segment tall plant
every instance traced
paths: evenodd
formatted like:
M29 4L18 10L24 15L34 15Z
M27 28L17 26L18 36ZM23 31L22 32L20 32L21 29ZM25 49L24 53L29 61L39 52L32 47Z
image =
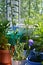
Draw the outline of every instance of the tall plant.
M9 21L5 20L4 21L0 21L0 48L1 50L8 49L8 46L7 48L8 41L5 35L8 30L9 26Z
M5 8L6 10L5 5L5 0L1 0L0 3L0 20L3 20L5 17Z

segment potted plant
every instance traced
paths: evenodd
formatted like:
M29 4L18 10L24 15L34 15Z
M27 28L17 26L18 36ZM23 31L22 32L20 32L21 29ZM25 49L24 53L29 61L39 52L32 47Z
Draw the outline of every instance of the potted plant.
M26 43L19 43L19 40L17 40L17 42L15 46L14 56L13 57L13 62L12 60L13 65L25 65L26 61L26 58L24 54L24 44Z
M37 26L35 24L36 27L35 30L34 29L33 36L31 37L34 40L33 49L35 49L30 53L28 57L28 62L27 65L43 65L42 61L43 62L43 28L41 22L40 25ZM30 42L31 42L31 39ZM31 46L30 47L31 48ZM40 25L41 25L41 26Z
M9 45L11 44L9 44L7 39L5 35L9 27L9 21L7 20L3 20L5 21L0 21L0 64L3 65L1 64L5 65L3 64L10 65L11 65L11 59L9 49Z
M33 46L34 48L30 53L28 57L28 64L26 65L30 64L28 65L42 65L43 57L43 45L42 44L38 45L34 44Z

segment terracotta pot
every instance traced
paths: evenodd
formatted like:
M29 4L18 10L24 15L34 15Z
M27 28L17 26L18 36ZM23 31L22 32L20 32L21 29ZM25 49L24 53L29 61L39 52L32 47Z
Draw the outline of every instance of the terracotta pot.
M9 50L0 50L0 61L1 65L3 64L4 65L4 64L7 65L11 65L11 58Z
M6 64L0 63L0 65L12 65L10 64Z

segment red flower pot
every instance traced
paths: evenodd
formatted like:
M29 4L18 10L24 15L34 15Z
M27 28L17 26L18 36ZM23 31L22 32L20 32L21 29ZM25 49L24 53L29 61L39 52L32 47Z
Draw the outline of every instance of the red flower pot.
M4 64L7 65L11 65L11 58L9 50L0 50L0 63L4 65Z

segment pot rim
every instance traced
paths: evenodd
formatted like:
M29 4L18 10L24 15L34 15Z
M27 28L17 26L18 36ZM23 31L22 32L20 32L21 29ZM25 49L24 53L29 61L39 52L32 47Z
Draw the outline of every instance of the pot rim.
M37 64L41 64L41 62L36 62L28 60L29 63Z

